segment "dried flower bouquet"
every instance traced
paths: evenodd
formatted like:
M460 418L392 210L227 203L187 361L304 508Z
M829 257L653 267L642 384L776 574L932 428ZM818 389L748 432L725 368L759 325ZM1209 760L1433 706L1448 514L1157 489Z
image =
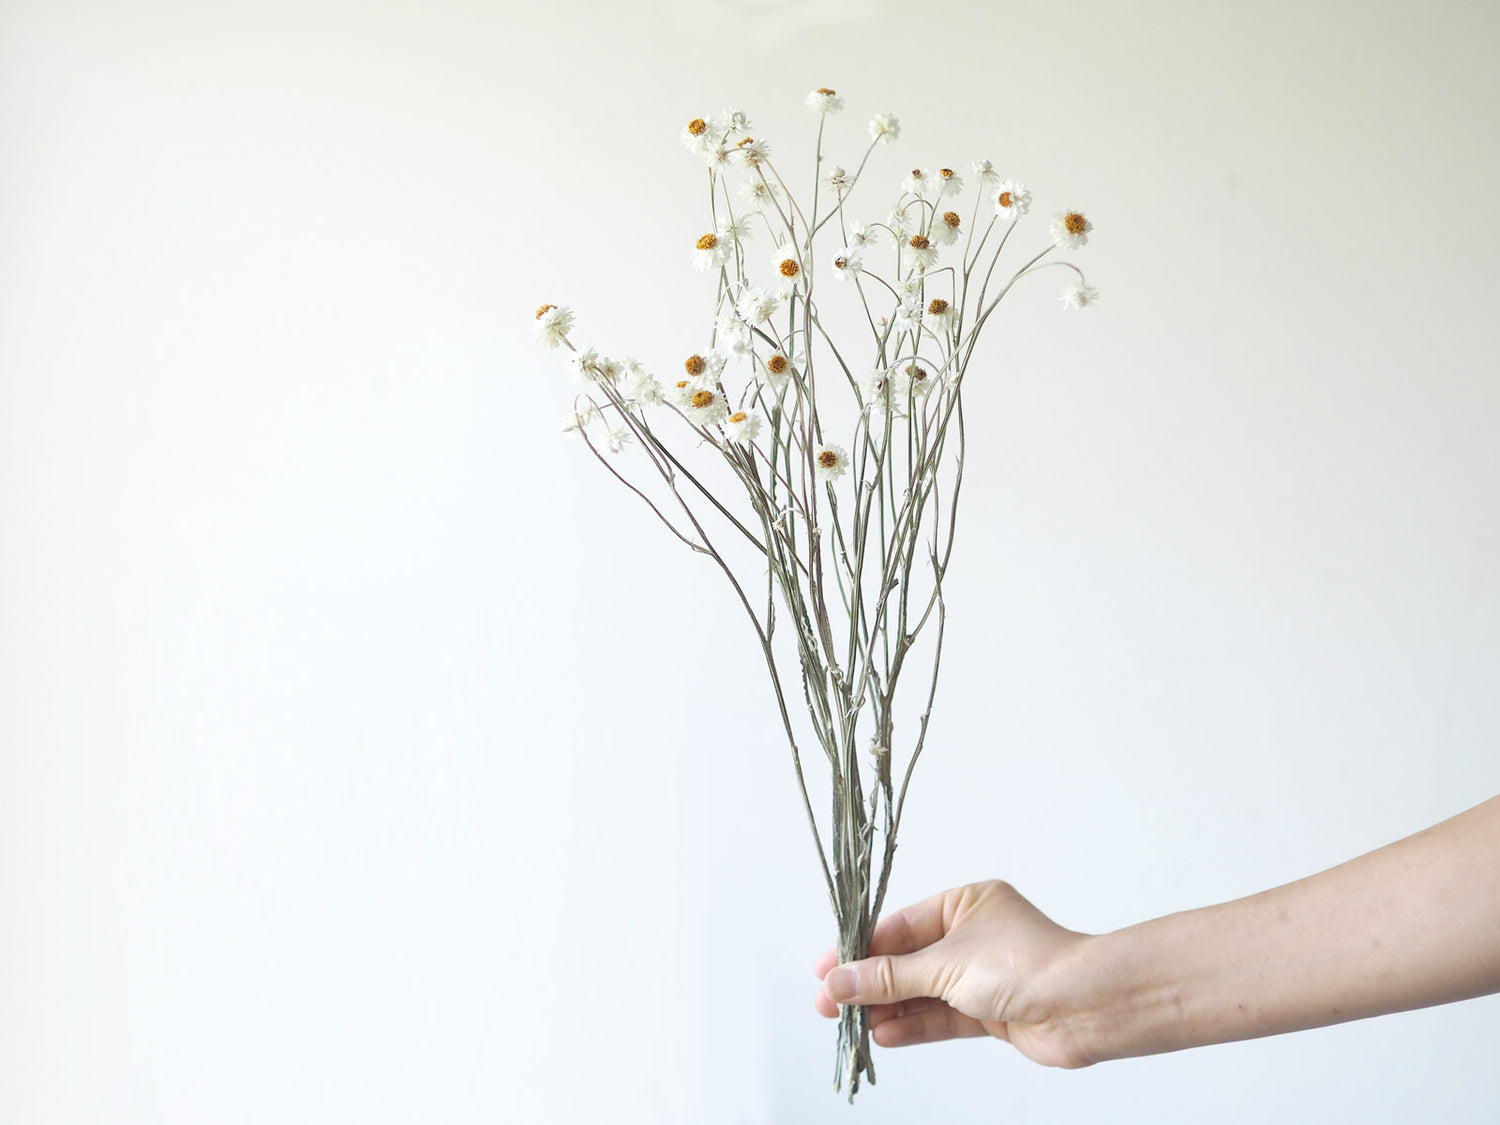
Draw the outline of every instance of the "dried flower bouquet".
M564 348L580 390L563 425L687 547L717 563L749 618L766 663L837 925L840 960L864 958L884 900L912 770L925 744L941 659L946 616L943 583L952 555L965 449L963 386L981 329L1014 285L1056 251L1084 246L1092 226L1078 210L1057 212L1047 242L1015 269L996 273L1003 251L1033 201L1024 184L1002 178L987 159L972 162L973 206L963 215L964 178L951 169L910 171L891 208L874 221L856 222L848 206L875 149L899 138L897 118L877 114L856 172L823 165L823 129L844 102L832 89L818 89L805 102L820 117L811 205L801 206L773 162L770 145L737 110L687 123L682 143L707 162L711 225L687 254L716 284L708 343L663 384L634 359L617 362L572 341L574 317L568 308L544 304L536 313L534 336L545 348ZM863 1076L874 1082L867 1012L850 1006L840 1016L834 1086L853 1098ZM898 691L920 640L931 666L915 690L925 702L913 735L897 740ZM799 725L823 753L829 772L832 818L821 829L804 774ZM1076 266L1051 261L1076 275L1061 295L1065 306L1082 308L1098 298ZM765 587L732 564L732 546L765 567ZM808 726L793 717L786 687L800 684ZM792 636L777 633L779 604Z

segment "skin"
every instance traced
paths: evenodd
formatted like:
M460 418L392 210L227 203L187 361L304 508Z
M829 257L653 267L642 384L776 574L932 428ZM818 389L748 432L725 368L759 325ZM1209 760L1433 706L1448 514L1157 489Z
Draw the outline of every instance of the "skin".
M1007 883L992 881L955 888L881 919L874 933L871 958L840 966L832 949L819 958L816 1006L823 1016L836 1017L839 1002L870 1005L875 1043L887 1048L983 1034L1007 1041L1038 1064L1065 1067L1271 1035L1500 992L1500 796L1431 828L1309 878L1242 899L1163 917L1100 936L1074 932L1055 924Z

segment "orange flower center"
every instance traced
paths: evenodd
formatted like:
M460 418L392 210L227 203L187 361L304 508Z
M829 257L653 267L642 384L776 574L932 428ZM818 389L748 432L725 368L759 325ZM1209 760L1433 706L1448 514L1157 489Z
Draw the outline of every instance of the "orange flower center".
M930 245L929 239L922 235L916 235L911 238L909 244L913 249L920 250L928 249Z
M788 362L786 358L780 354L776 354L771 356L767 362L767 366L770 371L775 374L779 374L785 371L788 366Z
M832 469L838 465L838 455L831 450L825 450L820 453L817 459L820 466L825 469Z
M961 218L959 214L952 211L944 212L943 221L947 226L956 230L960 226Z
M702 236L697 240L696 247L700 250L710 250L714 248L718 245L718 240L716 234L709 233Z
M828 88L818 88L816 92L821 95L828 96L833 96L837 93L835 90Z
M744 422L748 416L745 412L737 412L729 417L729 422L733 424L738 424Z
M1007 209L1011 207L1013 202L1012 192L1007 191L999 193L998 202L1000 206Z
M788 258L781 261L778 268L780 274L784 277L789 278L796 277L800 272L800 268L797 262L793 259Z
M940 174L945 180L953 178L955 174L953 170L948 168L944 168L940 170Z
M715 397L713 393L707 390L700 390L693 395L691 401L692 406L699 409L707 407L713 403Z
M701 118L696 118L689 122L687 129L690 135L696 136L700 136L707 130L706 122Z
M536 313L536 319L540 319L550 310L558 306L550 304L543 304L538 309Z
M684 366L686 370L690 375L695 376L702 374L706 369L706 362L702 356L695 354L686 359Z
M929 313L935 315L940 315L946 312L950 304L945 299L933 299L930 303L928 309Z
M1069 212L1064 219L1066 229L1073 234L1079 234L1084 233L1087 224L1085 218L1081 213L1075 212Z

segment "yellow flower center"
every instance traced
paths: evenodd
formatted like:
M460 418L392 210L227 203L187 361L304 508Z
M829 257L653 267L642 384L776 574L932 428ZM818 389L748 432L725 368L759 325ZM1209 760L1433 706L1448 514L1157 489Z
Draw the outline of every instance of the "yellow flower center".
M930 246L930 241L924 236L919 234L914 236L910 240L909 244L913 249L920 250L927 250Z
M935 315L940 315L946 312L950 304L945 299L933 299L930 303L928 309L929 313Z
M997 201L1002 208L1010 208L1013 203L1013 197L1011 191L1004 191L999 194Z
M747 136L738 142L736 147L743 147L754 143L754 138Z
M940 174L944 180L953 178L955 174L953 170L949 168L940 168Z
M776 354L771 356L767 362L767 367L772 373L777 374L783 373L788 368L788 362L786 358L780 354Z
M949 227L956 230L960 226L961 218L959 214L952 211L944 212L943 218L943 222Z
M695 354L689 357L685 362L685 368L689 375L697 376L703 373L706 369L706 362L702 356Z
M696 247L700 250L710 250L714 248L718 245L718 240L716 234L709 233L702 236L697 240Z
M536 319L540 319L550 310L558 306L552 304L543 304L538 309L536 313Z
M1081 213L1075 212L1069 212L1065 217L1064 223L1068 232L1074 234L1079 234L1084 233L1087 223L1086 219Z
M691 404L693 407L701 409L707 407L713 403L715 397L713 393L707 390L701 390L692 395Z
M690 135L696 136L700 136L707 130L706 122L701 118L696 118L689 122L687 126L687 130Z
M676 383L676 387L679 389L686 389L689 385L689 380L683 380Z
M783 277L790 278L796 277L800 272L800 268L797 262L793 259L788 258L781 261L778 267L779 272Z
M738 424L744 422L748 416L746 412L737 412L729 417L729 422L733 424Z
M835 90L828 88L818 88L816 92L821 95L828 96L833 96L837 93Z
M838 462L837 454L830 450L824 450L819 454L817 459L818 463L822 468L831 470L837 466Z

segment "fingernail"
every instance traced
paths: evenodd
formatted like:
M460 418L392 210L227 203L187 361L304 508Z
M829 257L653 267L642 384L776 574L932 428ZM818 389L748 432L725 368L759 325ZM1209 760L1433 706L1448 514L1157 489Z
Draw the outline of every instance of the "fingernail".
M855 969L840 967L830 971L825 980L825 990L831 999L838 1003L852 999L858 993L858 976Z

